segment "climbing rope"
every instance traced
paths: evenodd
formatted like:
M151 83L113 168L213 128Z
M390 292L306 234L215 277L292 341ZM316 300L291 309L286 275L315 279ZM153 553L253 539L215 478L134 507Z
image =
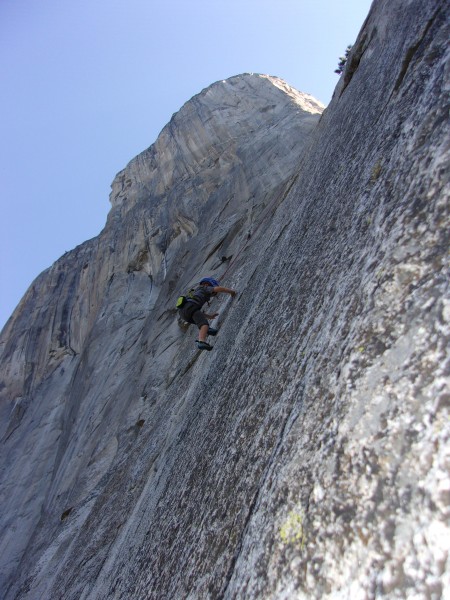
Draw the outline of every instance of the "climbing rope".
M298 174L288 181L287 189L281 194L275 196L273 200L269 203L252 233L248 235L246 242L241 247L222 275L218 277L218 281L221 282L234 264L235 264L237 260L240 255L246 248L249 244L251 239L255 234L261 226L265 220L269 212L274 206L277 200L281 199L272 214L274 214L275 211L288 194L298 177Z

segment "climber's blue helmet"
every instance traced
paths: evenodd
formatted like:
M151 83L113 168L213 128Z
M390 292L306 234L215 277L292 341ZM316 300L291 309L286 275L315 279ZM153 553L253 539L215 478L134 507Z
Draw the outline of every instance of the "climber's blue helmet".
M201 285L206 283L207 284L213 287L217 287L220 285L218 281L215 279L210 277L206 277L206 278L201 279L199 283Z

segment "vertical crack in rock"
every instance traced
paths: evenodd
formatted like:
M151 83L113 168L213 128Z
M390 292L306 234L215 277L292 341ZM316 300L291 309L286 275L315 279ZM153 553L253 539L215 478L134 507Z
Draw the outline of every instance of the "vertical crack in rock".
M399 75L394 86L394 92L397 92L403 81L414 57L421 46L425 48L428 44L425 43L426 37L431 27L439 14L440 14L442 21L445 21L445 7L443 3L436 11L436 12L432 17L425 25L423 31L420 35L420 37L407 51L401 67Z

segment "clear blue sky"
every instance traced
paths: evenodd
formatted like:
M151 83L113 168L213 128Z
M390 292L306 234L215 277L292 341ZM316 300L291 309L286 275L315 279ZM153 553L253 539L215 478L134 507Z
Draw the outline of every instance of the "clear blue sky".
M116 173L139 153L152 144L171 117L190 98L214 82L246 71L281 76L292 86L328 104L339 76L333 72L347 45L354 42L372 3L368 0L169 0L0 0L0 166L1 170L0 289L0 329L36 276L67 251L102 231L109 208L110 185Z

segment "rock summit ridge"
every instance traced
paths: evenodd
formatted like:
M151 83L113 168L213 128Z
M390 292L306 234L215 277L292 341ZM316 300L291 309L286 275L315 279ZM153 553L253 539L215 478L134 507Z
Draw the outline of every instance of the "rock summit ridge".
M140 195L140 191L145 185L145 194L161 196L188 179L194 181L197 174L206 170L211 175L215 174L220 182L245 149L259 141L254 138L272 136L271 128L277 128L284 119L292 119L294 109L299 108L292 124L298 136L298 147L303 144L308 133L325 107L311 96L297 91L279 78L267 75L243 74L213 84L192 98L175 114L150 148L133 159L125 169L118 174L113 182L110 198L113 209L120 206L127 211ZM261 160L270 160L270 156L261 155Z

